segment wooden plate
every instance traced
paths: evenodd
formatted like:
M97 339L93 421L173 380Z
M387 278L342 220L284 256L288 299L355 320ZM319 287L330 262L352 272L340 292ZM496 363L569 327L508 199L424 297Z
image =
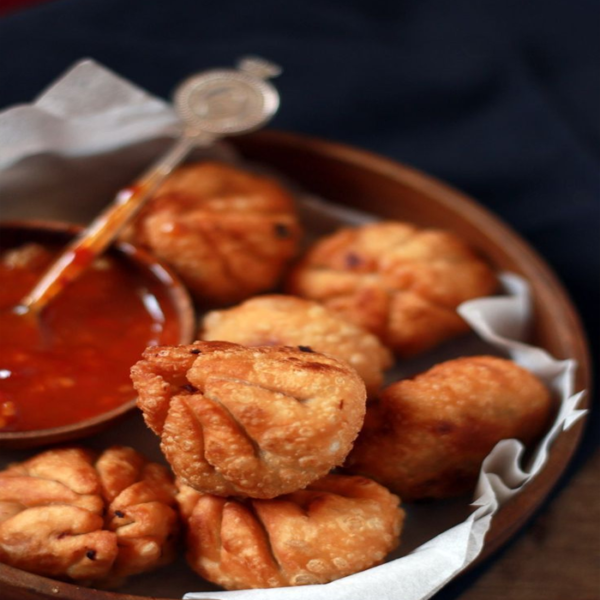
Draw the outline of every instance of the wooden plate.
M530 282L534 298L535 321L531 342L545 349L556 358L577 360L576 390L590 389L590 362L585 337L578 316L562 286L545 262L511 229L468 197L431 177L387 159L339 144L282 132L261 132L233 140L236 147L247 159L265 164L286 175L309 191L337 203L370 212L382 218L411 221L418 224L439 227L454 231L485 255L497 269L519 273ZM542 472L499 511L495 517L478 562L488 557L517 532L548 494L565 469L575 450L581 436L584 422L580 420L553 443L548 461ZM0 585L5 599L26 600L54 598L69 600L141 600L138 596L91 590L37 576L0 564Z

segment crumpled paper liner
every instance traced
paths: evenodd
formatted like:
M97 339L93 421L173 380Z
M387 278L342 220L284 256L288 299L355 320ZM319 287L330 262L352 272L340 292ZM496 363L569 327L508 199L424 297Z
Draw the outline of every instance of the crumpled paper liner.
M337 600L375 597L381 600L426 600L474 560L483 547L485 535L497 510L545 466L549 447L559 434L573 425L586 412L577 408L584 392L574 393L575 361L557 361L541 349L524 344L531 315L529 284L516 275L502 274L505 295L468 301L458 309L479 337L456 342L417 360L405 364L391 374L394 379L456 356L479 353L507 355L539 377L552 391L558 408L555 422L524 465L524 446L516 440L501 440L484 461L473 503L460 499L422 507L406 506L409 516L400 552L413 551L374 568L325 585L266 590L210 591L186 594L185 598L264 600ZM32 104L15 107L0 113L0 195L3 213L11 217L48 217L79 221L90 220L102 203L106 203L119 186L124 185L141 172L179 128L171 107L90 60L78 63ZM322 234L334 227L373 220L373 216L301 195L299 202L303 218L314 226L313 233ZM424 533L431 538L423 542L411 530L411 522L420 522L432 525ZM210 156L231 161L232 153L225 145L210 149ZM80 180L83 199L72 189L65 191L65 183ZM145 591L137 586L134 592L155 595L156 587ZM91 177L104 180L90 187ZM197 589L210 587L198 579Z
M22 158L36 154L53 153L76 156L98 153L151 138L174 135L179 128L178 120L170 106L166 102L151 95L90 60L79 63L54 83L31 104L12 107L0 114L0 168L6 167Z
M461 523L438 535L405 556L368 570L328 584L282 589L190 593L185 595L185 599L262 600L347 600L361 598L377 598L381 600L424 600L432 596L473 561L480 552L494 515L505 502L520 491L524 485L542 469L546 461L549 447L560 432L572 426L587 411L576 409L584 393L573 394L573 382L576 365L574 360L557 361L540 349L523 343L519 338L527 329L531 314L529 286L523 278L512 274L502 274L501 280L507 295L473 300L462 304L458 310L479 336L502 354L508 354L513 360L539 377L551 391L559 404L556 418L550 429L537 446L527 467L521 464L525 446L517 440L504 440L498 443L484 461L472 505L475 510Z

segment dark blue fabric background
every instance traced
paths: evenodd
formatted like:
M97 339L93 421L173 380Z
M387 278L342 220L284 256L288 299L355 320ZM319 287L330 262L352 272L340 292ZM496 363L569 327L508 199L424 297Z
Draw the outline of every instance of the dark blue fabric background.
M591 0L389 0L308 0L303 2L228 0L58 0L0 19L0 107L29 100L71 64L82 57L92 57L154 93L166 97L175 84L189 73L207 68L232 65L240 55L255 53L279 62L286 71L276 82L284 101L272 127L345 141L414 165L463 189L511 224L548 260L568 288L582 315L592 344L598 349L600 251L600 126L599 3ZM573 471L596 446L600 431L596 411ZM447 587L439 598L454 598L482 569Z

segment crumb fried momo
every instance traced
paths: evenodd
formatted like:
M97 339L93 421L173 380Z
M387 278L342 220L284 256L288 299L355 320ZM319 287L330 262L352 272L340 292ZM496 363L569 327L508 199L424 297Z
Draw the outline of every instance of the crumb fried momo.
M288 262L296 254L301 232L292 198L276 181L228 165L214 162L203 162L182 167L176 170L161 187L124 235L125 239L146 248L173 267L199 302L209 306L225 305L240 301L256 293L269 290L275 286Z
M352 366L364 381L369 394L376 394L383 382L383 371L392 365L392 355L375 336L355 325L345 321L334 313L315 302L291 296L277 295L266 295L252 298L230 309L210 312L204 317L200 332L200 338L210 341L227 341L247 346L278 345L308 347L317 352L330 355L343 360Z
M329 475L303 489L271 500L242 500L202 494L187 486L181 486L178 499L185 526L188 564L201 576L228 589L263 588L326 583L369 568L382 562L387 554L397 547L405 513L399 507L399 498L372 480L353 476Z
M121 584L128 576L149 571L173 560L178 521L174 506L175 487L171 476L164 466L149 462L141 455L130 448L115 446L99 455L79 447L62 448L46 451L0 472L0 562L37 574L102 587L114 587Z
M343 229L316 242L292 273L287 284L290 293L318 301L347 320L360 326L376 335L399 356L405 357L418 354L468 330L468 326L456 311L457 306L466 300L491 294L497 289L497 280L489 267L473 253L465 243L452 233L418 228L410 224L397 222L379 222L360 227Z
M517 438L527 445L539 437L547 424L551 409L550 393L535 376L511 361L489 356L478 356L446 361L411 379L402 380L384 389L379 400L370 403L364 427L345 465L346 470L373 478L408 500L454 496L474 489L483 460L499 441L506 438Z
M222 496L231 495L270 498L302 488L343 462L363 423L366 397L364 383L350 366L333 358L304 349L284 347L262 347L248 348L224 342L197 342L192 345L148 348L139 362L132 369L132 379L139 395L138 403L150 428L161 437L161 447L175 474L185 483L201 491Z

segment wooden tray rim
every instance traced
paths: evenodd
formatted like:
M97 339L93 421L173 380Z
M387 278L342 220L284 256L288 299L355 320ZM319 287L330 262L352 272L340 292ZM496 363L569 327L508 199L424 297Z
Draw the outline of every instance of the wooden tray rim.
M509 244L511 253L518 253L519 260L535 271L552 298L552 311L558 326L569 329L571 335L565 338L565 345L570 348L569 356L577 361L576 390L587 390L580 408L589 408L592 383L591 376L591 360L586 336L579 317L565 289L553 271L534 249L530 246L509 226L466 194L432 176L399 162L362 149L355 148L341 143L284 131L265 130L232 140L235 146L250 148L253 144L294 146L310 152L323 153L341 162L359 166L399 182L433 198L437 202L483 230L498 243ZM543 470L512 499L505 504L494 517L483 548L476 560L469 566L469 570L487 559L511 538L531 517L563 474L579 444L585 425L585 416L567 431L563 431L554 443L548 461ZM69 600L171 600L87 588L32 574L0 563L0 584L11 586L3 590L7 599L28 600L43 598L57 598ZM561 441L560 453L555 447ZM549 477L549 467L553 467Z

